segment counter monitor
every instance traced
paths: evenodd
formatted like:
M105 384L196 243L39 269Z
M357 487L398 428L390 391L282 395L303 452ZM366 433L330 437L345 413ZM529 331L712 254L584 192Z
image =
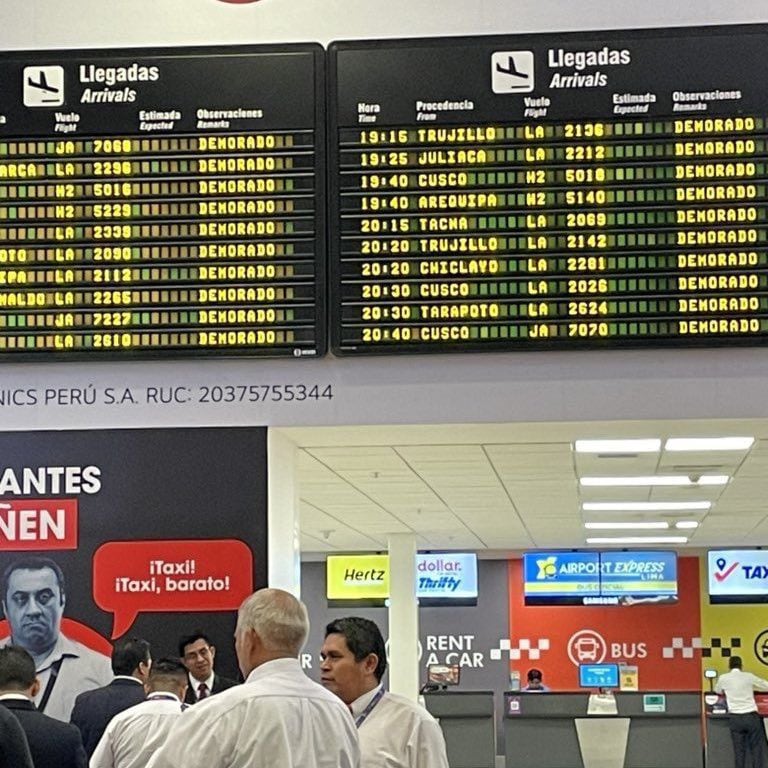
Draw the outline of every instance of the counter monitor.
M768 333L768 56L768 26L744 26L421 40L341 42L331 46L329 111L331 186L331 346L339 354L590 348L673 345L764 344Z
M583 663L579 665L579 686L583 688L592 688L615 689L619 688L619 668L617 664L607 663Z
M192 355L313 356L325 352L324 264L324 53L318 45L145 50L14 52L0 56L0 279L0 360L85 359Z

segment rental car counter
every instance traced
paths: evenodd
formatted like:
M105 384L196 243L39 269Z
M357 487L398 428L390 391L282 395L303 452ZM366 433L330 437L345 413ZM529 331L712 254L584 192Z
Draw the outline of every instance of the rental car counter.
M494 768L496 751L496 718L494 704L494 695L492 691L442 691L423 694L426 708L439 722L444 735L448 760L450 768Z
M507 692L505 696L505 768L703 768L702 702L700 692L616 692L612 694Z

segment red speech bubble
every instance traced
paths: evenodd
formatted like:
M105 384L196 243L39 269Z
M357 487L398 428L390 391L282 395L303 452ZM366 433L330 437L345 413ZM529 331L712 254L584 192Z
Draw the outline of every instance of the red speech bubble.
M140 612L224 611L236 609L253 590L253 558L251 550L244 542L237 540L156 540L152 541L108 542L99 547L93 558L93 593L96 604L104 610L114 613L112 638L121 636L128 630Z

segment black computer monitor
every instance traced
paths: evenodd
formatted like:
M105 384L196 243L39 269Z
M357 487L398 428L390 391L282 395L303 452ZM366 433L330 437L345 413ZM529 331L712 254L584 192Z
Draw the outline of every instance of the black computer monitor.
M583 688L593 688L604 689L619 688L619 669L618 664L608 663L595 663L591 664L579 664L579 686Z

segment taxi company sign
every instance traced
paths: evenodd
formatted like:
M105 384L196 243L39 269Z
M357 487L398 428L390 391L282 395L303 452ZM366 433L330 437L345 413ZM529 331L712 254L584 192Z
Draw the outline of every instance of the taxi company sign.
M768 602L768 550L717 550L708 552L708 573L709 593L711 602Z
M419 553L416 557L416 590L418 598L441 599L461 599L476 598L478 594L476 554L470 553L449 553L429 554ZM332 600L358 600L383 599L389 597L389 555L347 555L343 556L327 556L327 599Z

